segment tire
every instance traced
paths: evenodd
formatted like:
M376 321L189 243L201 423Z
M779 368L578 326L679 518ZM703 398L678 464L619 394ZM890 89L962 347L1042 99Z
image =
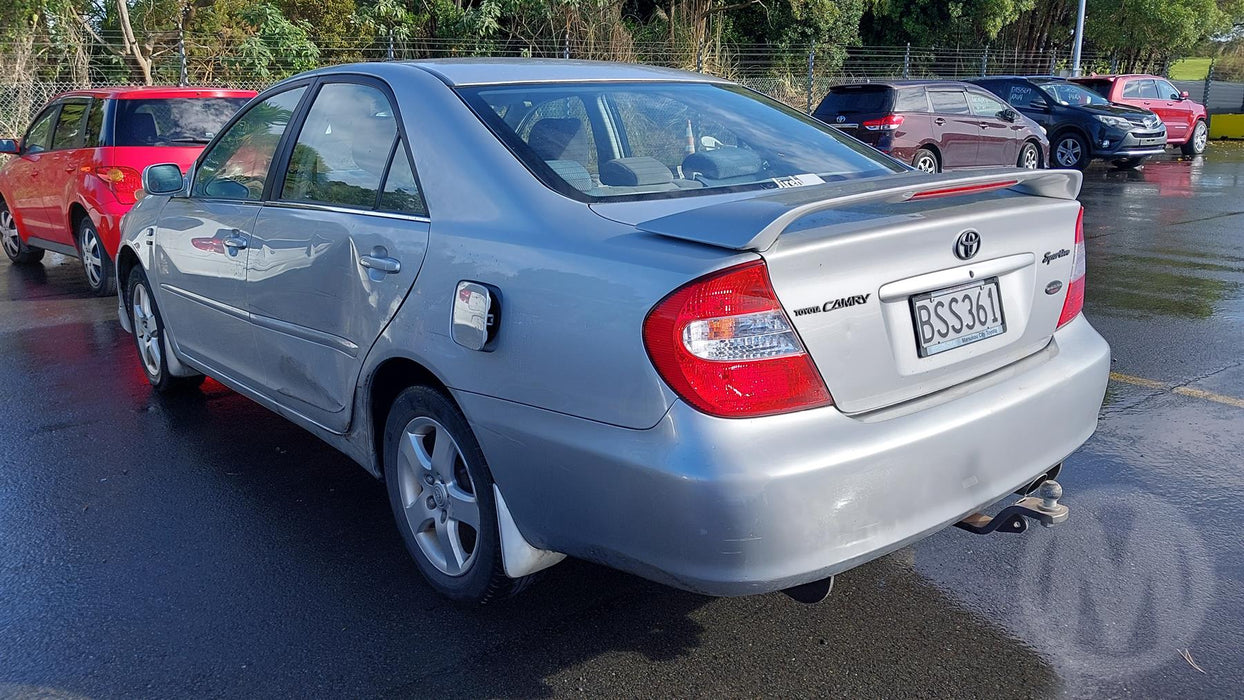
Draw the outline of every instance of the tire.
M1085 139L1075 132L1064 132L1052 139L1051 156L1051 163L1060 168L1068 168L1080 170L1086 169L1091 159L1088 145Z
M1132 158L1124 158L1113 161L1112 164L1115 168L1122 169L1135 169L1141 166L1147 159L1147 157L1136 157Z
M932 173L936 173L941 171L940 162L936 154L932 150L925 148L920 148L914 154L912 160L912 166L921 171Z
M21 240L15 220L6 203L0 200L0 242L8 259L14 264L23 265L36 263L43 259L45 251L41 249L29 246Z
M1023 144L1020 150L1017 161L1017 167L1027 169L1039 169L1041 166L1041 155L1040 150L1034 142L1028 141Z
M457 602L481 604L506 598L526 587L532 577L511 580L504 572L492 479L481 450L463 414L444 394L428 386L412 386L402 391L393 402L385 424L383 466L391 505L399 532L423 577L438 594Z
M165 350L163 321L148 281L142 269L136 267L129 275L125 299L140 365L149 382L157 392L164 393L194 388L202 384L205 378L202 374L176 378L169 372Z
M89 217L84 216L78 225L76 236L81 257L84 277L92 294L100 297L116 294L115 266L108 254L95 226Z
M1191 156L1203 154L1207 146L1208 138L1208 127L1204 121L1198 120L1195 125L1192 133L1187 142L1181 146L1182 155Z

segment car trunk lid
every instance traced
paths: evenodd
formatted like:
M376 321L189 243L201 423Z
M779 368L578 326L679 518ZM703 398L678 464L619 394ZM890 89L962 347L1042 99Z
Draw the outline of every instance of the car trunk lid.
M1004 171L972 176L903 175L882 180L841 182L726 202L637 224L641 230L730 249L756 251L766 262L774 290L841 410L850 413L866 412L939 391L1005 366L1046 346L1056 328L1072 271L1080 173L1062 171L1028 172ZM968 331L964 305L987 304L984 322ZM936 333L959 325L959 331L923 344L931 323ZM963 235L975 231L975 250L956 253ZM959 332L975 337L961 343L948 336ZM959 322L950 314L957 294Z

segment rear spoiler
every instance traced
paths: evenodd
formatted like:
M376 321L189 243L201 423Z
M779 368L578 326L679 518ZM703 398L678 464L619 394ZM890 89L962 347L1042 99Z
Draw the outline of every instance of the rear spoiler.
M791 224L802 217L827 210L866 203L900 203L1005 189L1043 197L1071 200L1077 198L1082 182L1082 172L1071 170L1035 170L999 169L969 174L944 174L931 175L921 172L908 172L884 179L862 179L835 182L785 189L684 211L639 223L636 228L649 233L736 250L767 250Z

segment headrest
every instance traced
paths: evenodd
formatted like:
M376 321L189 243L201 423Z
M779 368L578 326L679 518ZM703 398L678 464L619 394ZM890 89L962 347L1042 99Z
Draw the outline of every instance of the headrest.
M689 177L693 173L699 172L704 178L712 180L722 180L758 174L762 168L761 158L751 150L735 147L727 147L693 153L687 156L682 163L683 172Z
M545 162L555 173L573 187L585 192L594 186L591 176L585 167L576 161L566 160L550 160Z
M646 186L668 184L673 182L673 177L669 168L653 157L637 156L611 160L603 164L600 169L600 179L602 184L612 186Z
M128 142L137 145L147 145L154 144L158 138L158 133L155 119L152 114L145 112L137 112L129 115L127 121Z
M542 160L550 161L561 159L566 152L569 146L582 129L582 123L578 118L547 118L541 119L534 124L528 136L528 144Z

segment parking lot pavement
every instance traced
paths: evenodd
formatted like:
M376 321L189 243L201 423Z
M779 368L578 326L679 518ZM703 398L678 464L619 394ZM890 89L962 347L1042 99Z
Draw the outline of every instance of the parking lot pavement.
M1114 374L1096 437L1068 461L1061 478L1073 516L1056 529L980 537L952 529L841 576L829 601L806 607L779 595L710 600L587 564L569 561L550 570L539 585L507 604L476 611L450 606L423 586L393 527L383 488L352 463L298 428L209 380L202 392L170 399L153 396L136 363L131 339L116 325L114 300L87 299L75 263L50 254L41 268L0 267L0 696L44 697L323 694L362 696L959 696L1233 696L1244 681L1244 507L1244 323L1244 149L1216 143L1204 159L1155 161L1139 172L1090 169L1083 192L1089 257L1088 316L1114 346Z

